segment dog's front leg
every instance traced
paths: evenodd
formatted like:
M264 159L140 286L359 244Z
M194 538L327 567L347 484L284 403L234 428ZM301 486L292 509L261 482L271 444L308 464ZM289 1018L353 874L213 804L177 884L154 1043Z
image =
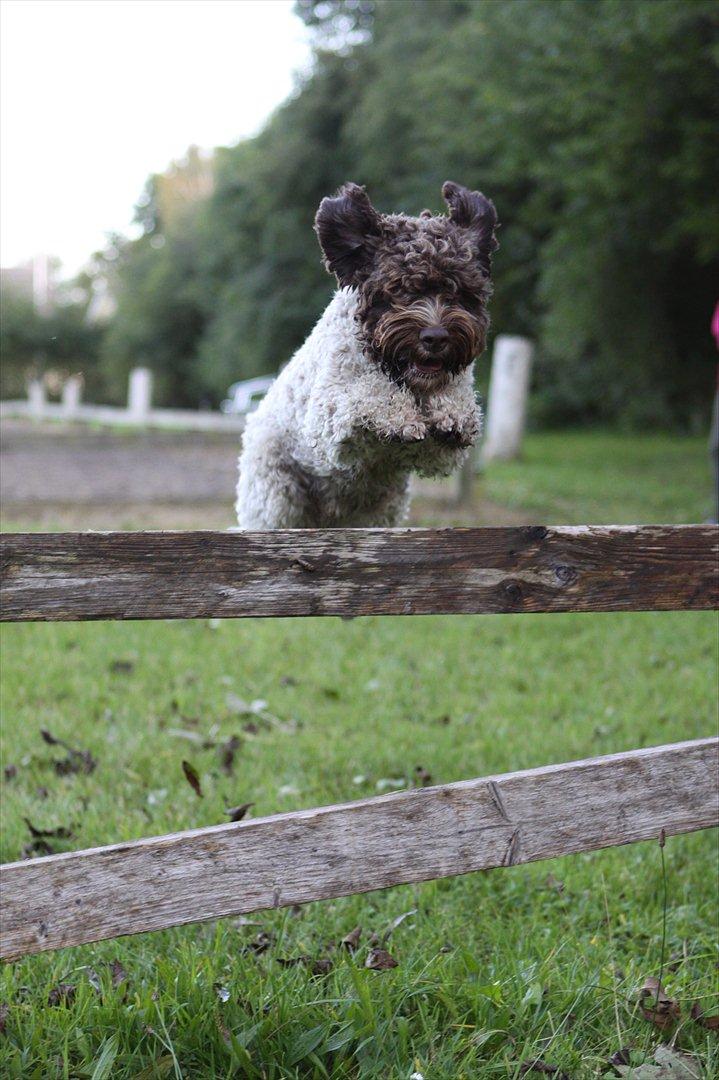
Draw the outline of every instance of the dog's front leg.
M482 417L481 409L475 395L472 374L463 374L444 391L432 398L426 409L425 415L429 436L444 445L459 450L468 449L476 443L481 433Z
M355 385L350 392L331 402L323 404L315 419L318 435L330 463L336 467L349 467L363 459L373 457L382 445L414 446L427 438L428 426L413 396L384 380L372 380L371 385Z

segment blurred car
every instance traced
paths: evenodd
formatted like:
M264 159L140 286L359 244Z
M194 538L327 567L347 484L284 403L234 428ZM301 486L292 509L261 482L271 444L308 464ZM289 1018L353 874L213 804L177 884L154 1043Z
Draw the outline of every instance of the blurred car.
M221 404L220 408L223 413L235 415L244 415L254 411L271 386L274 381L274 377L268 376L237 382L231 385L228 391L228 397Z

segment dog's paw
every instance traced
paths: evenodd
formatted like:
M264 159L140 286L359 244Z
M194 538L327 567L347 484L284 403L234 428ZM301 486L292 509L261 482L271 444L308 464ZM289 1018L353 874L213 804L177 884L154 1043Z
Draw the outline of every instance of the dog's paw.
M455 429L449 430L442 428L435 427L430 429L430 436L439 443L453 449L467 449L475 443L477 435L471 432L461 431Z
M480 426L472 420L460 425L450 419L444 418L440 421L430 424L429 431L430 437L435 441L451 448L462 449L468 449L476 443L480 434Z
M390 433L388 437L388 441L401 445L413 445L423 441L427 435L427 428L423 423L411 422L400 429Z

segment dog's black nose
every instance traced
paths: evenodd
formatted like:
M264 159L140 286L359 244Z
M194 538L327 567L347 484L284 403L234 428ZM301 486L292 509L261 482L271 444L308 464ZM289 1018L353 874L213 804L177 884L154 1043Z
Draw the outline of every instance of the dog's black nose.
M433 326L424 328L420 331L419 338L421 344L429 351L435 353L441 352L445 347L449 338L449 333L443 326Z

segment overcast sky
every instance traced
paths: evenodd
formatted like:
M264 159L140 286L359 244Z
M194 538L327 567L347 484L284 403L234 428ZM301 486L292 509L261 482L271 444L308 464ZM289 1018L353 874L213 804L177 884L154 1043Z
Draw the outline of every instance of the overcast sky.
M292 13L292 0L1 0L0 129L0 262L9 267L41 251L61 257L66 275L77 271L110 231L127 231L135 204L149 173L162 170L194 143L204 148L230 144L254 132L292 89L294 72L307 66L310 57L305 27Z

